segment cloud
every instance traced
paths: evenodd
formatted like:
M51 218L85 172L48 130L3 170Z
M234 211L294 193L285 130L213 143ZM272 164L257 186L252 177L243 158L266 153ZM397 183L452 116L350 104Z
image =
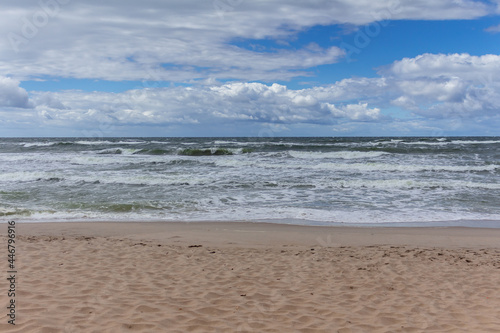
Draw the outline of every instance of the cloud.
M47 107L47 108L63 110L68 108L61 102L61 101L56 98L55 98L53 94L48 92L43 93L39 92L34 99L33 102L38 107Z
M491 74L500 73L500 55L489 54L480 56L473 56L467 53L457 54L432 54L426 53L413 58L407 58L397 61L390 65L379 70L379 74L386 76L392 76L407 79L415 79L421 77L433 78L448 77L460 77L461 79L479 82L490 80Z
M190 128L212 128L224 134L232 128L242 128L241 134L249 135L248 128L279 126L296 130L310 126L329 127L339 133L383 135L390 133L410 134L414 131L423 131L427 134L440 133L438 128L447 128L455 132L472 127L477 133L497 135L500 122L500 55L476 56L465 54L423 54L413 58L400 59L378 70L378 77L368 78L363 77L344 79L332 84L304 89L293 89L278 83L267 84L256 82L230 82L222 84L210 80L201 85L135 89L119 93L70 90L55 92L30 92L30 99L24 89L19 87L19 82L10 78L0 78L0 105L16 109L15 116L9 110L9 121L25 121L35 112L38 116L37 121L44 126L51 126L90 130L103 127L110 136L114 128L135 128L147 126Z
M157 126L200 124L248 123L267 124L334 124L342 120L357 121L377 121L383 119L379 109L369 107L368 103L340 103L336 105L331 103L332 97L317 89L291 90L285 86L277 84L267 85L260 83L241 83L236 82L217 86L206 86L163 88L133 90L122 93L114 93L71 91L48 93L34 93L33 99L38 102L36 109L43 121L49 120L54 124L72 123L72 126L87 126L93 123L111 123L119 126L130 125L159 125Z
M457 77L437 79L429 78L425 77L417 80L404 80L399 82L399 88L402 92L404 97L409 97L420 100L423 104L430 101L445 102L449 101L452 102L461 100L466 90L466 85L465 81Z
M33 107L29 100L29 97L27 91L19 86L20 82L11 78L7 77L0 77L0 107L28 108Z
M344 106L338 107L329 103L323 103L322 108L328 109L334 117L346 118L352 121L376 121L382 118L379 108L369 108L367 103L349 104Z
M486 116L500 116L500 96L499 92L500 82L500 55L493 55L473 56L466 53L461 54L425 54L412 58L405 58L379 70L379 74L385 77L394 86L393 90L401 95L393 99L392 104L407 108L418 114L427 116L442 117L458 116L463 117Z
M487 15L491 8L482 1L462 0L422 1L398 0L390 2L340 0L334 1L318 1L313 4L297 0L281 0L260 2L250 1L211 0L202 3L182 0L163 1L153 0L92 1L44 0L37 2L18 0L4 5L0 17L0 28L5 38L0 39L0 73L21 79L41 77L65 77L110 80L138 80L182 82L211 78L269 82L310 75L308 69L315 66L335 63L342 59L343 51L335 46L268 49L263 52L236 46L234 40L287 40L313 26L342 24L363 25L382 19L422 19L427 20L456 19L472 19Z
M486 32L495 33L500 33L500 23L499 25L488 27L490 28L485 29Z

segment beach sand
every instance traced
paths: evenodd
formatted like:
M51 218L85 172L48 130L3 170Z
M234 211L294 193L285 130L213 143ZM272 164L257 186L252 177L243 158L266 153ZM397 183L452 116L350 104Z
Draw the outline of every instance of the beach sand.
M0 332L343 332L500 332L500 229L451 228L313 227L257 223L200 222L196 223L16 223L16 326L8 324L8 281L2 277L1 303L4 311ZM7 278L7 238L2 231L3 252L2 271Z

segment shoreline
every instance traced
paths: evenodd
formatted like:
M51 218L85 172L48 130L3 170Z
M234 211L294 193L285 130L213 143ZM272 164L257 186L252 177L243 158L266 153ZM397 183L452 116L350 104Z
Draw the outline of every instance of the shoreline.
M364 227L368 228L391 227L413 227L417 228L438 227L460 227L477 228L500 229L500 220L491 220L487 219L477 220L468 219L454 220L430 221L383 222L336 222L298 219L278 219L232 220L202 220L198 219L194 220L183 219L175 220L149 219L109 219L105 218L99 219L58 219L26 220L4 216L5 220L0 221L0 225L8 220L14 220L20 223L114 223L252 223L259 223L283 225L292 225L318 227Z
M173 245L192 242L203 242L218 246L243 246L247 247L273 245L321 246L325 244L333 244L337 246L352 246L395 245L455 248L460 247L477 247L500 248L500 228L484 228L453 226L430 226L422 227L404 226L313 226L259 222L120 222L110 221L108 222L17 222L19 235L32 236L63 236L126 237L131 239L160 241Z

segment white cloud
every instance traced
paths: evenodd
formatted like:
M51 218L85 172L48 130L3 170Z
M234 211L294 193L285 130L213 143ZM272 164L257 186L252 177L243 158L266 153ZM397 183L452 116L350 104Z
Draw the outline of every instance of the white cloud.
M350 104L343 106L338 107L332 104L328 103L322 103L322 108L326 109L335 117L342 118L346 118L352 121L376 121L382 118L379 108L369 108L367 103Z
M249 1L210 0L206 2L178 0L165 1L153 0L92 1L44 0L38 2L20 0L4 4L0 16L0 30L5 38L0 38L0 73L20 78L51 76L111 80L150 80L181 81L210 78L273 81L308 75L307 69L314 66L335 63L344 55L338 47L305 46L298 49L283 49L260 52L235 46L233 40L258 39L286 40L298 32L317 25L345 24L363 25L382 19L472 19L487 15L491 8L481 1L463 0L422 1L398 0L386 2L374 1L327 0L311 3L297 0Z
M437 103L428 109L424 109L417 111L421 114L433 117L446 118L460 117L463 118L479 118L483 117L492 118L500 118L500 82L496 82L484 87L469 87L464 93L461 99L455 102Z
M31 100L15 79L0 78L0 103L12 110L2 115L12 121L24 122L36 112L39 123L45 126L69 127L82 129L151 126L187 128L192 125L210 128L245 128L262 126L279 125L296 130L302 126L331 126L341 134L342 128L349 129L349 133L377 134L364 125L376 123L375 130L406 134L424 130L426 134L441 133L435 129L441 127L456 131L472 127L480 133L497 135L500 122L500 56L495 55L473 56L466 54L426 54L411 58L405 58L385 67L379 71L379 77L345 79L330 85L297 90L276 83L266 84L255 82L232 82L224 84L211 84L162 88L147 88L131 90L122 93L90 92L71 90L56 92L31 92ZM399 126L401 131L395 132L394 128ZM31 106L35 109L23 109Z
M407 58L395 62L379 71L394 87L393 91L401 94L392 100L393 104L402 107L406 107L421 115L437 117L445 117L456 116L463 117L486 116L500 116L500 96L498 88L500 87L500 55L492 55L474 56L465 53L461 54L425 54L412 58Z
M454 77L479 83L490 80L490 77L496 73L500 73L500 55L489 54L481 56L473 56L467 53L457 54L429 54L427 53L413 58L406 58L395 62L389 66L381 69L378 73L385 76L392 76L404 79L415 79L421 77L429 78Z
M11 78L7 77L0 77L0 107L5 107L26 108L33 107L29 101L28 94L25 89L19 87L20 82Z
M33 102L38 107L47 107L53 109L62 109L60 110L67 109L67 108L62 102L54 97L53 93L49 93L48 92L44 93L38 93L36 97Z
M458 77L451 77L453 78L441 79L424 78L413 80L404 80L399 83L399 87L403 93L405 97L417 97L421 102L438 101L436 102L459 101L463 97L466 87L466 83Z
M37 102L36 110L41 121L48 124L86 128L102 124L113 124L117 126L153 125L160 126L202 124L207 126L238 122L240 124L333 124L344 121L373 121L387 120L382 116L379 108L370 107L367 103L343 103L333 104L334 95L328 96L323 89L290 90L285 86L277 84L269 85L258 83L239 83L235 82L217 86L180 87L133 90L122 93L114 93L71 91L48 93L33 93L33 100Z
M500 33L500 23L499 25L488 27L488 28L484 30L491 33Z

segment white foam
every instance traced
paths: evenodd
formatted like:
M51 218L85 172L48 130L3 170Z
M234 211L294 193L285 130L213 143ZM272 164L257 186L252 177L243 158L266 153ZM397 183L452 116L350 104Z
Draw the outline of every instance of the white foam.
M470 141L462 140L458 140L454 141L451 141L452 144L496 144L500 143L500 141L492 140L486 140L478 141L474 140Z
M435 165L396 164L382 163L351 163L347 164L335 163L321 163L310 167L317 169L322 169L344 171L354 170L375 172L373 171L382 171L387 172L391 171L406 172L415 172L432 171L437 172L441 171L454 172L471 172L494 171L500 169L500 165L489 165L469 166ZM307 167L306 165L301 167Z
M487 165L449 165L405 164L374 162L350 163L331 162L307 163L315 158L306 158L307 154L299 154L301 157L294 161L279 164L250 158L244 158L247 156L242 156L242 158L220 159L214 160L215 165L222 167L246 168L271 169L298 170L303 169L318 170L341 171L349 172L355 170L362 172L401 172L406 173L411 172L413 173L420 172L494 172L500 169L500 165L491 164ZM355 159L353 155L345 159ZM333 158L324 156L324 159ZM316 155L316 160L320 158Z
M21 182L26 182L42 180L57 179L62 179L62 175L55 172L31 171L20 171L18 172L5 172L0 174L0 182L10 183Z
M448 145L451 143L449 142L434 142L420 141L417 141L413 142L401 142L402 144L409 145L420 145L437 146L443 146Z
M401 142L402 144L409 145L424 145L435 146L456 145L468 145L475 144L473 145L482 144L496 144L500 143L500 141L496 140L461 140L445 141L446 139L444 140L437 140L438 142L421 141L409 142Z
M335 188L360 188L383 189L412 189L416 188L425 189L433 189L437 188L450 189L488 189L495 190L500 189L500 183L482 183L470 181L452 180L421 181L412 179L403 179L395 178L393 179L385 179L369 180L359 179L335 181L325 184Z
M52 146L58 143L56 142L36 142L32 143L21 143L19 144L26 148L33 147L41 147Z
M391 154L386 152L378 152L372 151L368 152L350 151L325 152L312 152L294 151L290 151L289 154L295 158L308 159L366 159L379 157L384 155Z
M114 144L113 142L109 141L76 141L73 143L81 145L105 145Z

